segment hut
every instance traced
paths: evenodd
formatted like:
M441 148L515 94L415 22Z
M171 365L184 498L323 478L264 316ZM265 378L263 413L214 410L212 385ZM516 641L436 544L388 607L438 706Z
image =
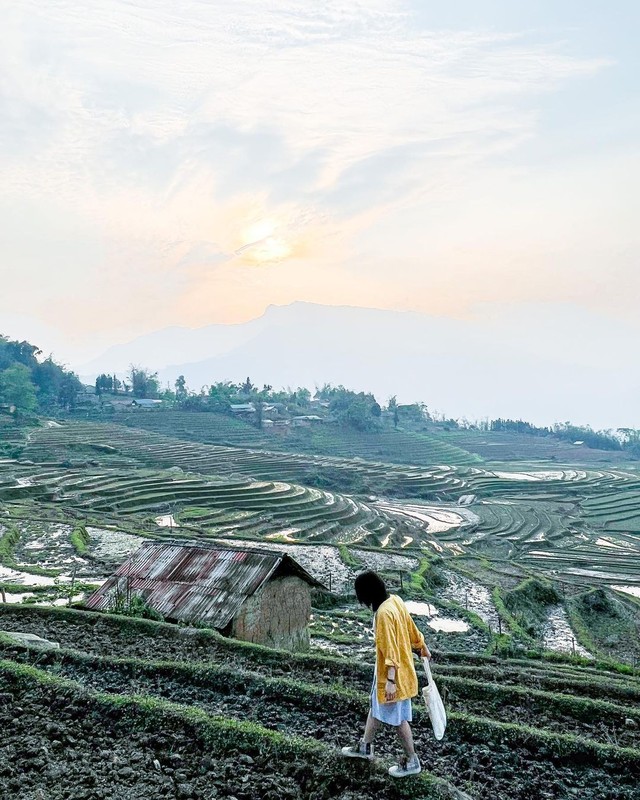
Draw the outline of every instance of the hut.
M308 625L311 611L311 589L324 587L289 556L284 553L266 550L165 542L146 542L86 601L90 610L110 611L124 598L141 596L147 605L169 621L202 624L216 629L224 635L273 647L295 650L307 650L309 645Z

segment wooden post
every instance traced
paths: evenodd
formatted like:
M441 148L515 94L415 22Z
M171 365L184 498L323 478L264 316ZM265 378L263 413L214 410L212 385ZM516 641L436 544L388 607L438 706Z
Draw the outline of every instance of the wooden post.
M7 600L6 599L6 595L4 587L2 587L1 589L0 587L0 592L2 599L2 603L5 604L6 604Z
M501 618L502 617L498 616L498 626L499 634L502 635L502 625Z
M75 582L76 579L77 565L74 565L70 587L68 598L68 606L71 605L74 592Z
M576 652L575 645L575 638L573 637L571 637L572 648L572 652L575 657Z
M468 590L465 590L465 607L468 612Z
M330 572L329 574L329 590L331 593L332 589L332 576Z

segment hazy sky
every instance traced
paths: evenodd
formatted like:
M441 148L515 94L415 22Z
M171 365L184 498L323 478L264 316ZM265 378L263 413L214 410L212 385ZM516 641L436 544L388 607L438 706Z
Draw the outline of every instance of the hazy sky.
M65 358L97 352L105 345L172 324L195 326L257 317L268 304L298 300L421 311L445 315L516 314L520 303L570 304L636 325L640 282L639 257L640 109L637 90L640 5L632 0L535 0L452 0L448 2L253 0L0 0L0 332L31 338Z

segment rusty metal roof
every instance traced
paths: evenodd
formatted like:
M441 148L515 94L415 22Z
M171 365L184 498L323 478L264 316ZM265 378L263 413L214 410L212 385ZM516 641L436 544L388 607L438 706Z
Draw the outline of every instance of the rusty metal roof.
M274 551L162 542L146 542L87 600L87 608L106 611L113 608L114 598L118 591L124 597L131 594L142 594L147 604L166 618L190 622L205 622L212 627L222 629L236 616L244 602L272 577L295 575L315 587L325 588L287 554Z

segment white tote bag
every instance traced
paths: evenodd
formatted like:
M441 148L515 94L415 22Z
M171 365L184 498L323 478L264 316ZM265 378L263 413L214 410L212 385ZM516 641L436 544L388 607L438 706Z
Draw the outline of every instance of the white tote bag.
M428 682L427 686L423 688L422 693L423 697L436 739L441 740L444 735L447 723L446 712L440 694L432 676L428 658L422 658L423 663Z

